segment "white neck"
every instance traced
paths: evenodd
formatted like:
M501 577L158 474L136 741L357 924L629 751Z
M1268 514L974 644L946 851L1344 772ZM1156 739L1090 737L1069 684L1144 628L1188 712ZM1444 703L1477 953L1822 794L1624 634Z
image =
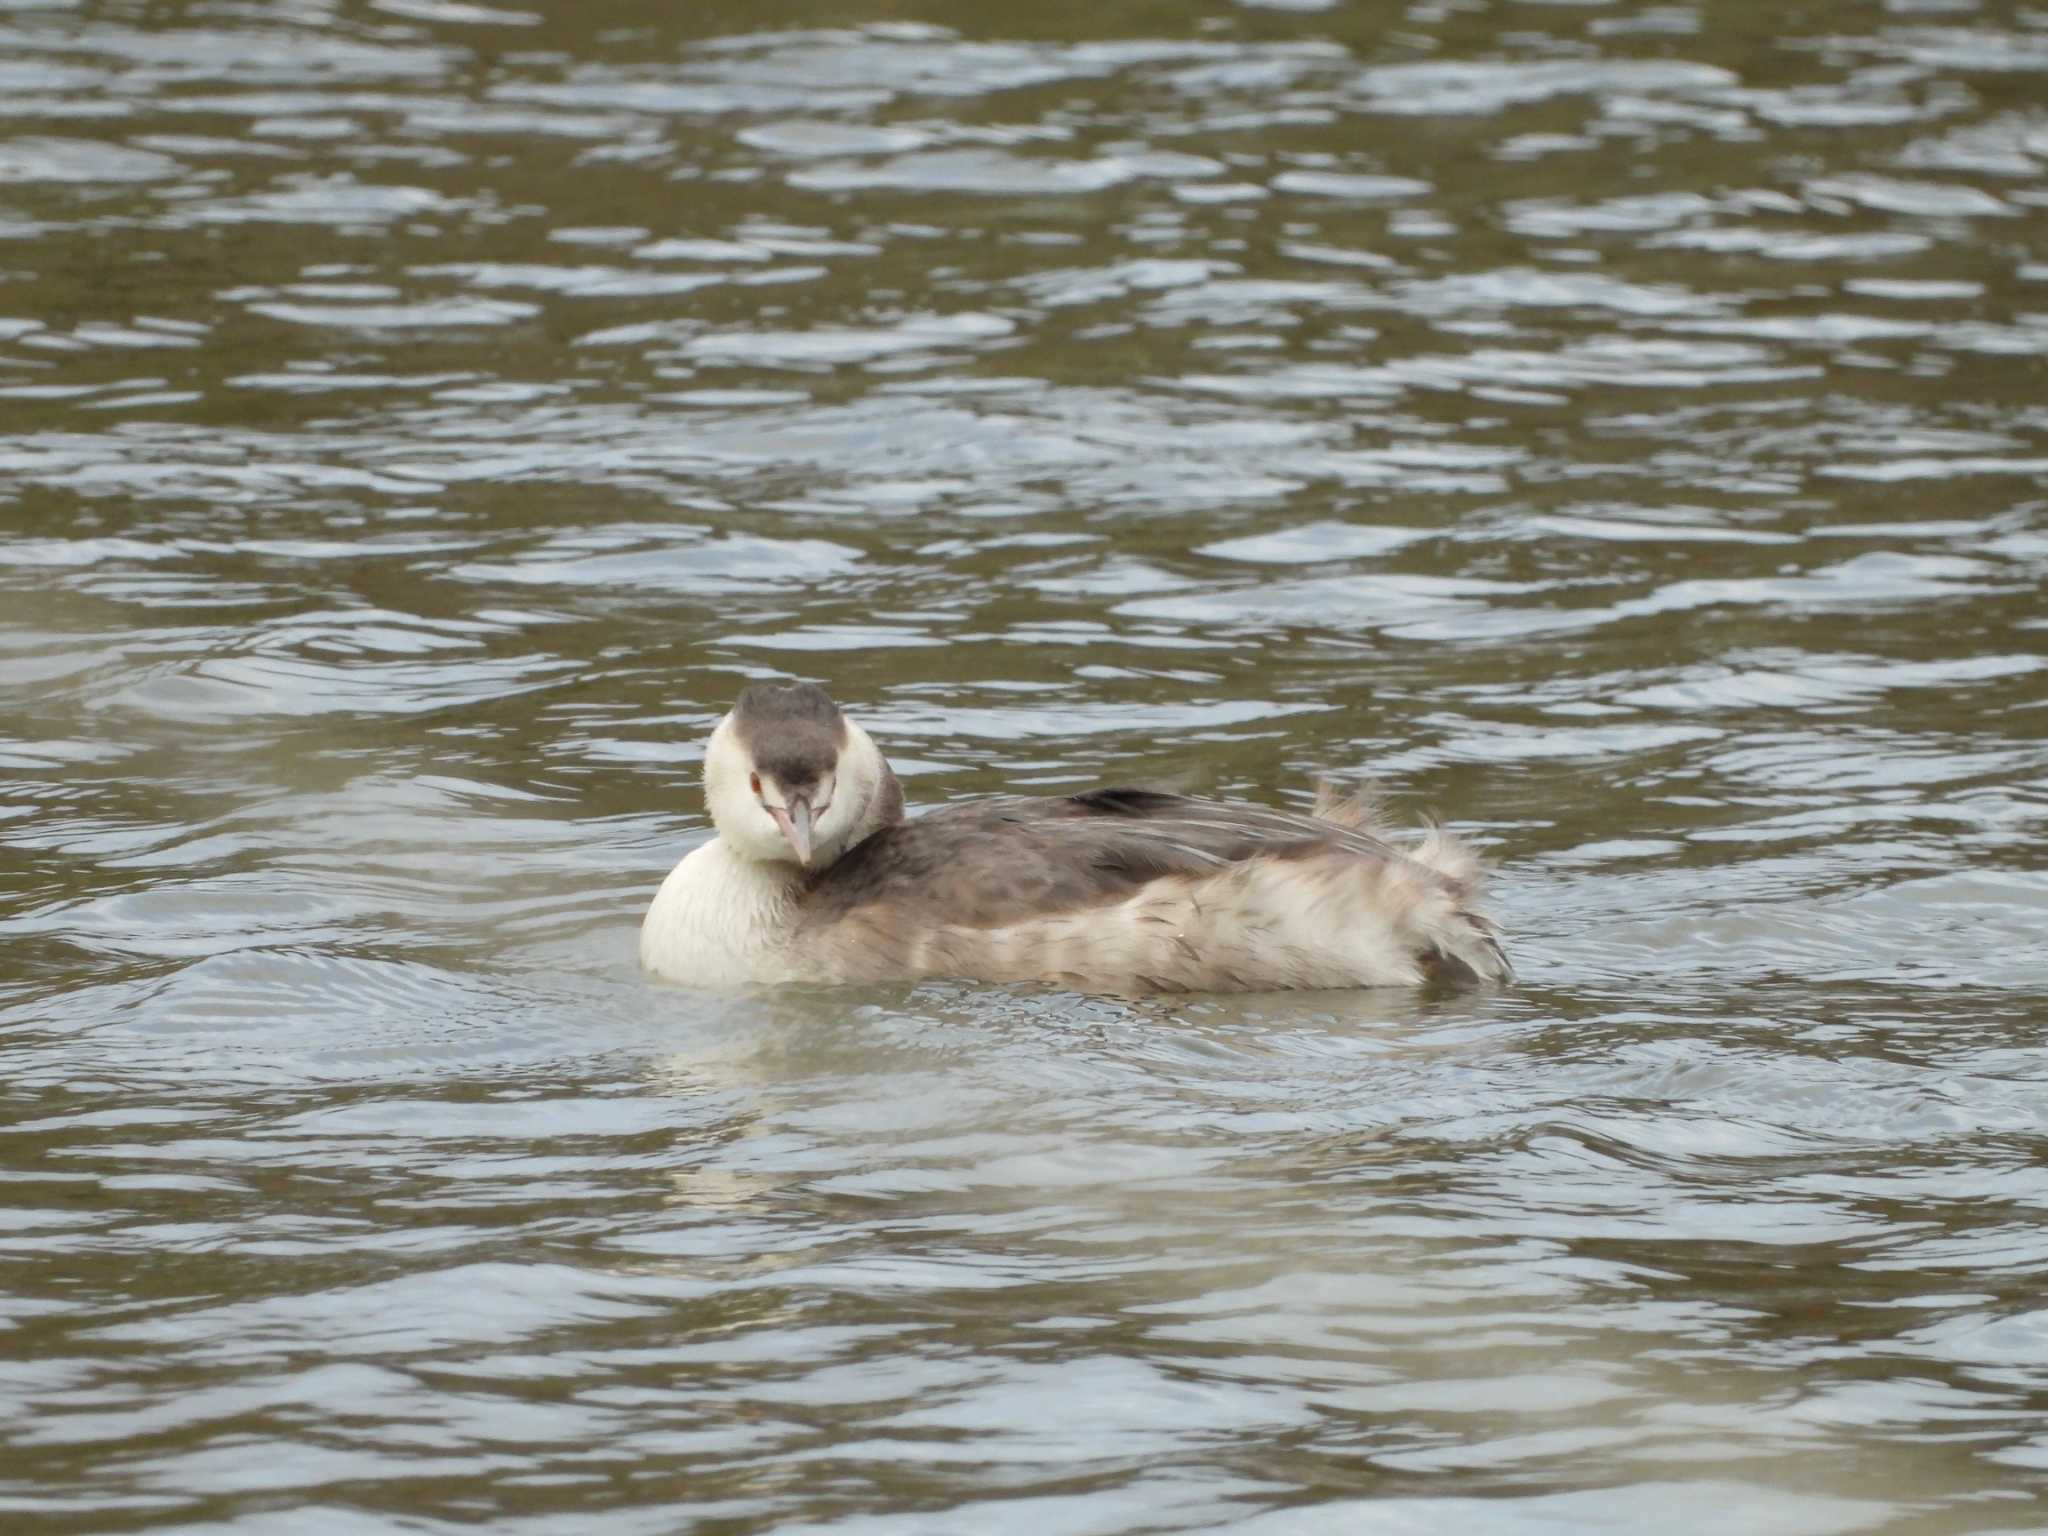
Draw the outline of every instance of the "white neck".
M848 737L838 765L839 792L847 797L849 813L843 828L833 828L828 842L819 849L818 867L830 864L876 831L903 819L902 794L883 756L867 732L852 720L846 721Z
M670 873L651 904L641 931L640 957L643 967L668 979L706 987L731 987L791 980L783 954L791 901L803 873L793 864L740 857L720 836L692 851Z
M901 788L869 735L849 719L826 794L827 810L814 823L810 870L798 866L791 848L764 809L758 775L729 715L718 725L706 749L705 795L718 835L688 854L666 878L648 911L641 933L640 954L643 967L667 978L706 987L728 987L798 979L788 942L802 886L872 834L903 819Z

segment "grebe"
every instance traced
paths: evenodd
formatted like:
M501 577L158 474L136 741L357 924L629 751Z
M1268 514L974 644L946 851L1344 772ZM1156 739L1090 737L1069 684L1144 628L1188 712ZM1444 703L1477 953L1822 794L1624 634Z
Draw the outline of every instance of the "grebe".
M1052 797L1007 796L952 804L906 820L901 786L871 738L816 685L749 686L711 734L704 762L705 797L717 834L683 858L660 887L643 924L639 953L645 969L674 981L719 988L781 983L840 984L944 977L995 982L1039 981L1102 993L1216 992L1487 983L1512 975L1493 923L1472 908L1482 874L1478 858L1440 828L1399 846L1367 803L1321 795L1312 815L1125 787Z

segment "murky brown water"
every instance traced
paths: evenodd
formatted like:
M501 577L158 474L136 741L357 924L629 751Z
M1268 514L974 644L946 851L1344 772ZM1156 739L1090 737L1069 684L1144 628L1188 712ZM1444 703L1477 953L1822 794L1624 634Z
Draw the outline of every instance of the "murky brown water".
M2048 10L1959 0L1820 6L1477 3L997 7L466 3L0 4L0 1079L0 1507L10 1531L827 1530L850 1533L2039 1531L2048 1483L2048 858L2048 239ZM644 984L631 965L633 927L662 870L700 833L696 742L746 676L824 679L889 747L916 798L1141 777L1271 797L1361 767L1488 846L1523 983L1502 995L1118 1003L969 987L733 1003Z

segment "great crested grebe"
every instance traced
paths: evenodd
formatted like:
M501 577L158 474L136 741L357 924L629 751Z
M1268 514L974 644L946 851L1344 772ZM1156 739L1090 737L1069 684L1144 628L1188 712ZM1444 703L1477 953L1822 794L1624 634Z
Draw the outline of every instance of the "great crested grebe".
M1492 922L1472 908L1483 871L1475 855L1439 828L1399 845L1366 803L1321 797L1313 815L1124 787L1051 797L1006 796L951 804L907 820L901 786L871 738L816 685L748 686L708 740L703 779L716 836L684 857L659 888L641 929L641 964L659 976L705 987L902 981L940 977L998 982L1041 981L1102 993L1262 991L1504 981L1512 974Z

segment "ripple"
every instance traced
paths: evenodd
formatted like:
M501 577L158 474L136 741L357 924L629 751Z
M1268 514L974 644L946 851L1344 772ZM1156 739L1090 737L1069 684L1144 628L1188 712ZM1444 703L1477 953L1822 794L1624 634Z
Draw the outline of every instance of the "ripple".
M183 172L183 166L170 155L145 148L122 147L88 140L26 137L0 142L0 183L142 183L166 180Z
M1540 1494L1518 1500L1511 1511L1481 1500L1450 1497L1398 1497L1321 1506L1320 1515L1363 1522L1370 1528L1391 1531L1437 1529L1452 1526L1479 1536L1537 1536L1595 1528L1644 1508L1681 1506L1705 1510L1695 1528L1703 1535L1833 1536L1876 1528L1887 1516L1886 1506L1873 1501L1813 1495L1760 1494L1758 1490L1728 1481L1699 1480L1628 1484L1595 1492ZM1272 1511L1241 1522L1245 1536L1295 1536L1315 1530L1318 1522L1297 1511ZM1400 1459L1393 1464L1419 1470L1474 1464L1464 1457L1425 1456ZM1603 1443L1597 1439L1569 1447L1577 1452L1591 1450ZM1554 1443L1543 1450L1567 1449Z
M538 313L537 305L501 300L443 300L398 304L320 305L283 302L263 302L247 305L250 312L296 324L374 331L500 325Z
M1199 625L1260 626L1312 625L1339 629L1379 629L1419 639L1456 631L1470 637L1469 620L1493 598L1518 595L1538 590L1528 585L1479 579L1424 575L1362 574L1319 578L1125 602L1116 609L1121 615ZM1540 626L1546 621L1533 613L1525 621Z
M915 315L886 326L870 328L839 327L800 331L745 331L700 336L685 342L682 349L689 357L775 366L835 365L860 362L955 345L969 345L1007 336L1015 329L1012 321L986 313L964 312L946 315Z
M1404 177L1351 173L1300 170L1286 172L1274 178L1270 186L1276 191L1354 201L1373 201L1406 199L1428 193L1431 189L1428 183Z
M2010 217L2018 212L1998 198L1979 189L1956 184L1915 181L1866 174L1822 179L1809 183L1805 191L1811 199L1840 198L1875 211L1916 215L1929 218Z
M687 593L755 591L845 574L861 560L859 550L820 540L767 539L736 535L710 538L695 530L624 525L554 536L509 562L477 562L455 566L449 574L466 581L534 586L619 586Z
M236 198L221 198L161 216L169 226L263 224L330 226L365 224L391 224L399 220L457 213L480 204L446 197L425 188L363 183L350 174L321 177L293 177L284 189Z
M964 192L997 195L1038 195L1094 192L1120 185L1145 173L1144 162L1118 158L1092 160L1034 159L986 150L959 149L901 155L879 163L822 165L788 173L790 184L818 191L849 191L887 188L927 192Z
M2047 161L2038 26L1990 7L1408 6L1392 33L1317 3L925 23L861 6L825 18L439 0L123 13L29 0L0 13L1 684L0 1031L7 1045L0 1430L34 1457L0 1501L72 1527L270 1528L391 1506L438 1530L517 1504L535 1529L955 1529L1634 1528L1675 1506L1729 1531L2018 1526L2042 1470L2043 886L2041 262L2023 241ZM1297 805L1326 766L1387 783L1399 822L1440 811L1485 853L1519 983L1495 991L1129 1000L960 984L716 998L640 978L635 925L663 871L705 839L701 738L747 679L823 680L885 746L920 808L979 793L1141 781Z
M920 149L933 142L930 131L906 127L889 127L810 119L790 119L740 129L735 137L743 144L769 152L799 158L885 154Z
M1492 62L1448 61L1376 66L1359 73L1354 87L1376 111L1402 115L1489 115L1508 107L1548 100L1560 96L1625 92L1642 94L1708 92L1736 84L1734 75L1715 66L1679 61L1584 60Z
M1927 662L1884 661L1875 658L1827 657L1801 653L1776 658L1777 665L1738 670L1725 668L1702 669L1684 680L1641 687L1616 696L1618 702L1694 712L1765 705L1798 709L1863 700L1892 689L1929 688L1960 689L1970 684L2031 674L2048 664L2026 656L1975 656Z
M562 267L545 264L477 263L415 269L418 277L454 276L483 289L511 288L584 297L642 297L681 294L729 280L728 273L657 273L602 266ZM505 306L533 313L532 306Z
M178 719L228 719L258 715L284 715L417 713L484 699L503 699L544 686L569 664L541 656L462 662L351 664L315 661L301 656L259 655L209 659L184 674L152 680L147 686L118 696L116 701L136 710Z
M1330 523L1311 523L1272 533L1221 541L1201 547L1198 552L1215 558L1264 564L1306 564L1383 555L1431 535L1425 530Z

